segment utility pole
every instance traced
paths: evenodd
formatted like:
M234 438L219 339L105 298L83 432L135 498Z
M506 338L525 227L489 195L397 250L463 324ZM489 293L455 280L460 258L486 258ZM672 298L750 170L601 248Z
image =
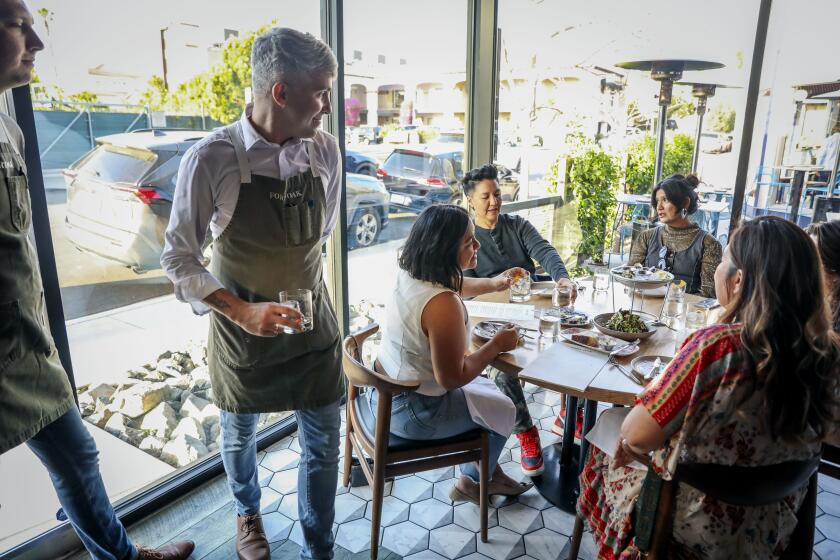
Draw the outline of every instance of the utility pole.
M166 50L165 33L168 29L168 27L160 28L160 39L162 60L162 64L164 88L168 91L169 89L168 83L167 68Z

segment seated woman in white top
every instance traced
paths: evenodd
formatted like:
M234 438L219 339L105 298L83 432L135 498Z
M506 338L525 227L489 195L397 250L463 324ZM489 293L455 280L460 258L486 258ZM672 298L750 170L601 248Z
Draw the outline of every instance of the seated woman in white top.
M457 206L441 205L426 208L413 225L399 259L399 270L395 290L387 307L377 365L390 377L403 380L418 380L422 383L417 391L394 396L390 432L403 438L426 440L445 439L483 426L474 421L467 406L463 387L475 379L498 354L515 349L519 336L515 328L503 328L487 343L467 355L470 345L468 315L461 298L507 289L510 283L511 270L492 278L463 278L463 271L476 266L479 244L475 237L474 227L466 210ZM496 463L510 434L488 430L490 435L489 494L519 495L531 487L509 478ZM450 492L450 499L478 503L478 471L475 464L462 466L462 475ZM371 411L376 412L376 393L371 392Z

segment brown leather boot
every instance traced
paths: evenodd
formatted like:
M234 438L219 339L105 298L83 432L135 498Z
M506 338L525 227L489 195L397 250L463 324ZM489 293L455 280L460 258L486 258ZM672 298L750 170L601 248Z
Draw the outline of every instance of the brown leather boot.
M156 549L142 547L138 547L138 560L185 560L190 556L195 547L194 541L180 541L165 545Z
M237 553L240 560L270 560L270 550L263 526L260 513L244 516L237 516Z

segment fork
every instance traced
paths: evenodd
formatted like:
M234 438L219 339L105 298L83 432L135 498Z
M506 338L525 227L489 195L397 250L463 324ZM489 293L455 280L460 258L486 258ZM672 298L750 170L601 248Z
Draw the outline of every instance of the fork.
M631 374L620 364L616 360L615 356L610 355L608 359L608 363L620 371L626 377L637 384L644 387L645 385L641 381Z

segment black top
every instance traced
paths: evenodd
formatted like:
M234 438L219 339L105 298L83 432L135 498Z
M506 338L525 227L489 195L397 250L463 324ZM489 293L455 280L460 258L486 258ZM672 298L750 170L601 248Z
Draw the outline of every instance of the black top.
M519 216L508 214L499 215L498 223L494 229L487 229L475 225L475 235L481 245L478 255L478 263L475 269L464 271L464 276L486 278L495 276L512 267L522 267L533 275L535 271L534 261L538 262L551 277L555 281L569 276L562 259L552 245L540 235L531 223Z

